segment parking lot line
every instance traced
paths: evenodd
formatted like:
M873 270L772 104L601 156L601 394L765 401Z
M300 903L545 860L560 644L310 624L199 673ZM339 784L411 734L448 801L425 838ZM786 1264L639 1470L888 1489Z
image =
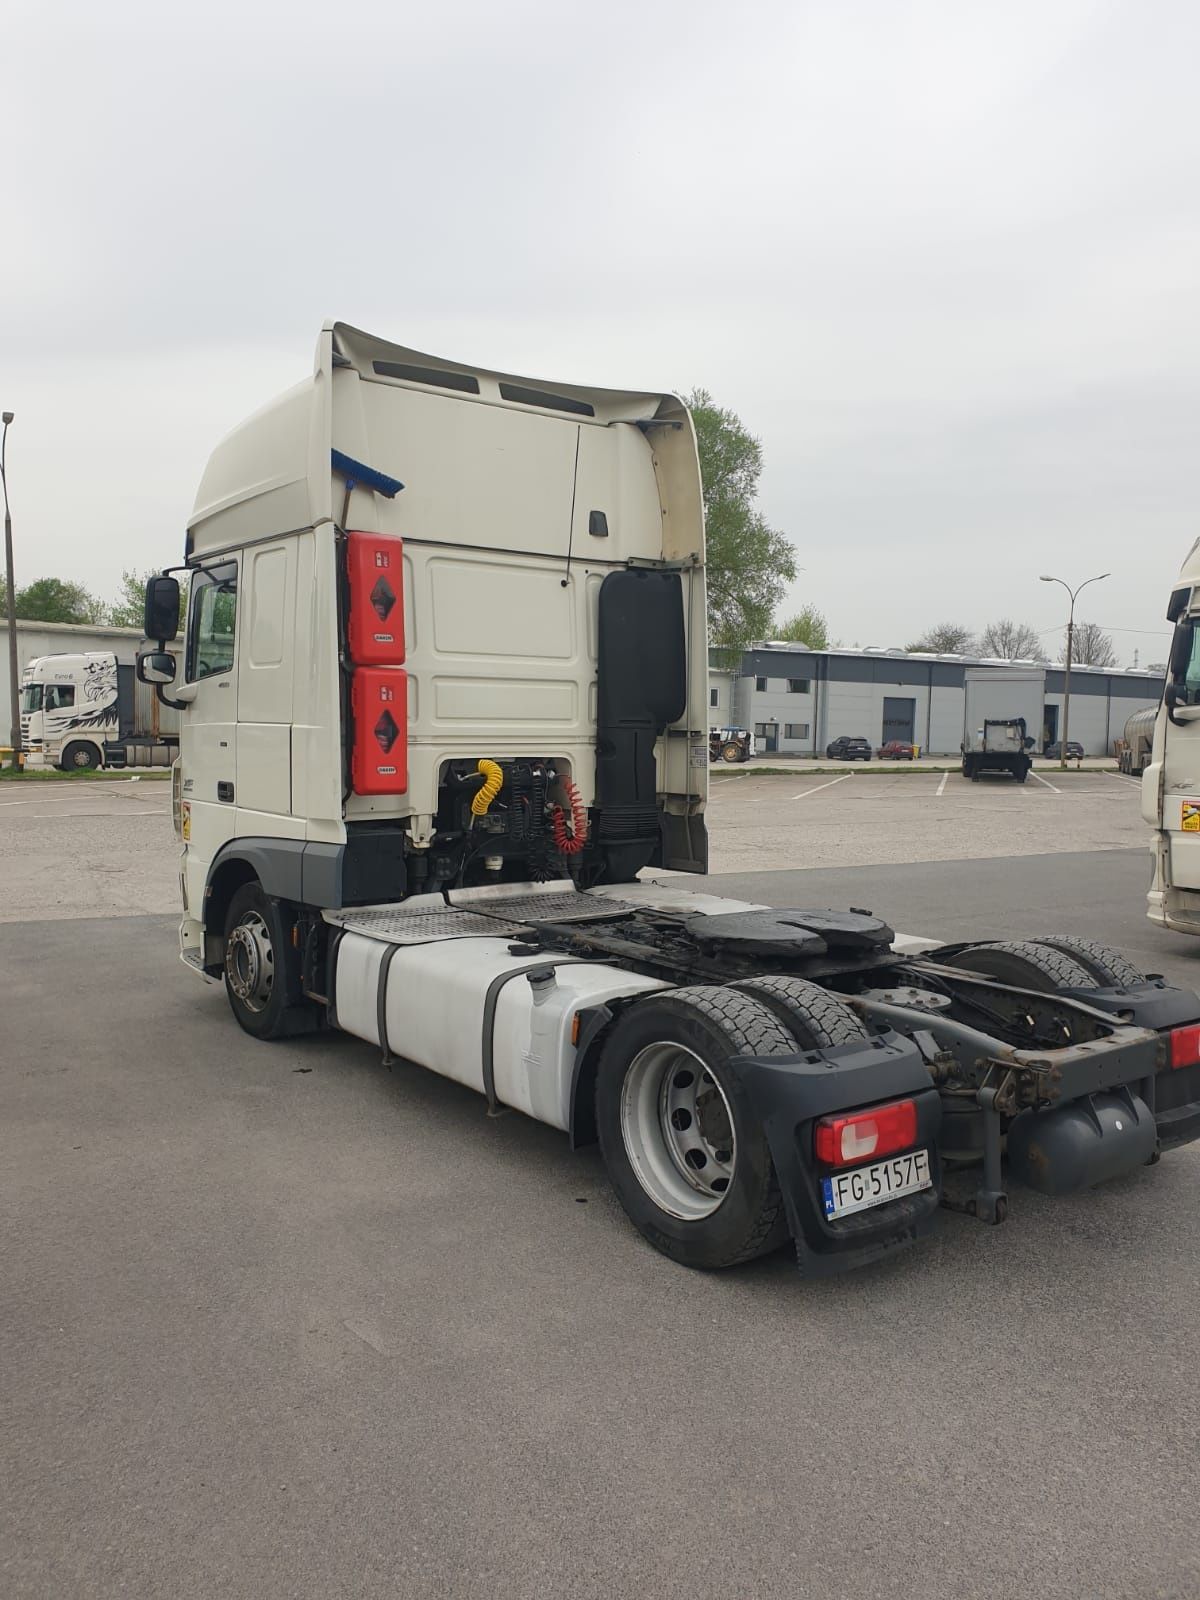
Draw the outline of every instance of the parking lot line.
M791 797L793 800L797 800L825 788L833 786L853 777L855 775L851 772L840 777L826 782Z
M941 797L945 790L947 785L948 778L950 774L948 772L943 774L940 783L936 792L936 797Z
M1142 786L1140 778L1133 777L1125 774L1106 771L1102 774L1123 783L1134 786L1140 790Z
M76 819L80 818L110 820L115 817L123 820L126 816L134 818L166 816L170 814L169 808L156 808L127 813L112 813L88 811L70 813L56 810L51 812L35 813L34 818L25 820Z
M1056 794L1061 794L1062 791L1035 772L1031 771L1029 775Z

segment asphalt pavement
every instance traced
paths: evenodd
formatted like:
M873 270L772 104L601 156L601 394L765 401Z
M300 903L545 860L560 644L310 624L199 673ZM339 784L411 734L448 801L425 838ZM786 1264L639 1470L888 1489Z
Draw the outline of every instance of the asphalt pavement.
M177 965L173 917L21 922L0 927L6 1045L0 1058L3 1294L0 1298L0 1591L9 1600L107 1597L607 1597L781 1596L1192 1600L1200 1591L1195 1509L1200 1345L1200 1152L1180 1151L1136 1176L1071 1200L1014 1193L1011 1221L996 1230L950 1215L926 1245L847 1278L805 1283L786 1254L727 1274L696 1275L661 1258L624 1221L594 1150L571 1154L563 1137L513 1114L489 1120L477 1096L342 1037L259 1045L236 1029L221 994ZM714 878L710 886L776 903L866 905L915 931L952 937L1058 929L1121 943L1176 978L1197 971L1192 942L1154 933L1141 917L1146 854L1124 851Z

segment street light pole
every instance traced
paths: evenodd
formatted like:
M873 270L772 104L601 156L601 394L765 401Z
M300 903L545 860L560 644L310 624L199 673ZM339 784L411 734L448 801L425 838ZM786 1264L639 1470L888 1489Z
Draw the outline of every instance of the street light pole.
M1040 581L1058 583L1067 590L1070 599L1069 618L1067 628L1064 685L1064 704L1063 727L1060 742L1060 768L1066 770L1067 747L1069 732L1069 715L1071 672L1073 656L1074 605L1077 597L1088 584L1107 578L1112 574L1106 573L1089 578L1072 590L1064 580L1047 575L1041 575Z
M3 486L5 519L6 601L10 687L10 707L12 762L14 768L19 769L21 762L20 693L18 671L18 654L15 609L15 587L11 516L7 489L6 462L7 431L14 418L14 413L7 411L2 414L3 431L0 435L0 482Z

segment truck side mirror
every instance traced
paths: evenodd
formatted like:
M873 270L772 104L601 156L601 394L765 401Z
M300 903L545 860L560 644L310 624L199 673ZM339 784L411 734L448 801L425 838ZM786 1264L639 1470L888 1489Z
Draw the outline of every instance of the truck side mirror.
M136 675L140 681L152 685L168 685L175 681L177 666L175 657L165 651L139 653L136 659Z
M176 579L163 573L150 578L146 586L144 617L144 636L163 645L177 638L179 630L179 614L180 586ZM149 682L161 681L168 682L173 681L174 674L173 670L171 676L165 680L149 679L142 680Z

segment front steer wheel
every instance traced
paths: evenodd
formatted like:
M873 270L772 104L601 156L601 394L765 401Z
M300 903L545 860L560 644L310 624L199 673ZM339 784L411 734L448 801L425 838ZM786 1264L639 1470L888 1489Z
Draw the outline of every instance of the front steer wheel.
M258 1039L272 1040L315 1030L319 1021L314 1007L301 998L291 924L277 901L266 895L257 881L242 885L232 896L226 920L223 966L226 994L235 1018L244 1030Z
M64 771L88 771L97 769L100 764L99 753L94 745L84 741L73 741L67 745L63 752L60 769Z
M733 1061L738 1055L779 1056L795 1053L794 1039L769 1010L750 995L719 987L692 987L638 1002L618 1020L603 1049L597 1069L596 1128L609 1176L626 1213L648 1241L667 1256L689 1267L715 1269L747 1261L780 1246L787 1237L786 1217L766 1138Z

